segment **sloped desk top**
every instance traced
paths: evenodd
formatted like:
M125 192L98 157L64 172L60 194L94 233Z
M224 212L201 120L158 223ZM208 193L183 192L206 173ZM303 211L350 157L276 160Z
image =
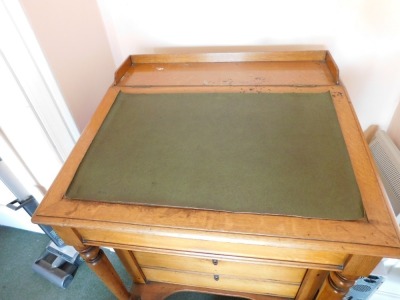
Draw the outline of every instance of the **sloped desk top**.
M131 94L120 92L84 158L66 194L69 199L76 199L173 207L182 207L243 213L274 214L342 220L358 220L364 217L363 206L330 93L231 93Z
M398 228L389 205L383 194L369 150L346 92L339 80L339 72L330 54L326 51L151 55L130 56L116 72L114 85L110 88L33 218L33 222L52 225L64 240L79 249L89 265L118 298L128 298L128 292L96 246L113 246L136 283L155 281L185 286L233 295L245 294L253 299L270 299L268 295L307 300L319 290L318 299L339 299L358 276L367 275L382 257L400 257L400 242ZM234 263L232 267L250 271L239 276L220 269L208 269L200 263L207 259ZM249 264L280 269L273 274L290 274L292 279L270 277L254 279ZM166 289L153 284L139 285L132 297L139 294L155 299ZM174 258L188 260L193 269L185 270L183 264L173 265Z

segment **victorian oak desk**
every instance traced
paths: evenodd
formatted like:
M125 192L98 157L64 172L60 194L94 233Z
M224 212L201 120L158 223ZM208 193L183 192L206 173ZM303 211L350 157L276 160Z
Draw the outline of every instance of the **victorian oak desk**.
M368 275L382 257L400 257L400 243L398 226L381 186L369 150L346 92L339 80L339 71L328 51L139 55L129 57L116 72L113 83L34 216L33 222L52 226L63 239L77 249L90 267L118 299L162 299L174 292L188 290L258 299L341 299L358 277ZM113 247L135 283L129 292L102 251L101 246Z

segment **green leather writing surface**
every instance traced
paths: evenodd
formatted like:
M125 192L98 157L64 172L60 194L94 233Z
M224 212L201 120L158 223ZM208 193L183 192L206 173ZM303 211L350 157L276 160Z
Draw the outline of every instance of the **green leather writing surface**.
M67 198L113 202L134 203L148 205L169 206L251 213L292 215L304 217L345 220L364 218L364 211L359 191L331 98L330 93L277 93L245 94L241 93L201 94L130 94L120 93L84 158L66 194Z

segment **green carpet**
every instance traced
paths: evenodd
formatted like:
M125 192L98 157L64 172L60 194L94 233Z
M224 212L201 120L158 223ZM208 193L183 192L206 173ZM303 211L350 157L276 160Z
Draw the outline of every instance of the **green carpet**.
M102 283L85 264L81 265L78 270L73 281L67 289L63 289L56 286L37 274L32 269L32 265L45 248L49 241L46 235L21 230L8 227L0 226L0 266L1 270L0 275L0 299L11 300L27 299L34 300L93 299L99 300L115 298ZM186 292L181 292L166 298L169 300L228 300L234 298ZM131 284L128 274L120 263L115 253L105 250L107 255L128 288Z

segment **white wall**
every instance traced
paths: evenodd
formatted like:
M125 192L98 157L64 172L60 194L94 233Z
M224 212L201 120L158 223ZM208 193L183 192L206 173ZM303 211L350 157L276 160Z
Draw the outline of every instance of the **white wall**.
M342 81L346 87L364 129L371 124L379 124L383 129L387 129L394 111L400 99L400 0L331 0L327 1L311 0L287 0L277 1L255 0L240 1L222 0L185 1L181 0L158 1L154 0L139 1L117 0L97 0L102 14L116 66L130 54L161 52L172 51L177 48L197 48L197 50L259 50L273 48L278 45L298 49L327 49L331 51L340 69Z
M113 83L113 74L116 68L112 56L109 43L106 35L103 22L97 5L96 0L70 0L66 1L40 0L20 0L29 21L57 81L66 102L80 131L85 127L108 88Z
M400 101L399 104L394 114L391 122L389 126L388 131L389 136L393 139L394 142L400 150Z

